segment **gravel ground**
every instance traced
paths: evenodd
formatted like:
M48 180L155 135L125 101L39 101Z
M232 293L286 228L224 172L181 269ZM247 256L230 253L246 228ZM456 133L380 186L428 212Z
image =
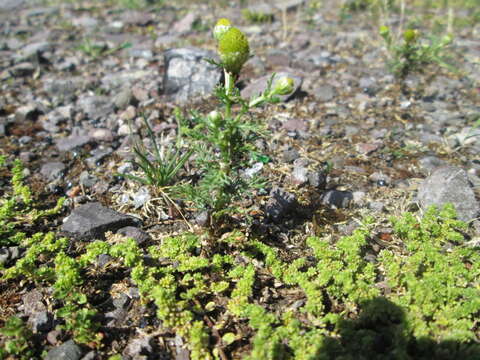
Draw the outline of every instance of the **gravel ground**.
M129 9L112 1L66 1L0 0L0 153L24 161L28 185L47 208L61 196L67 197L63 213L35 230L59 231L82 243L104 236L105 231L117 232L147 244L192 228L199 232L205 215L184 207L186 221L159 199L154 189L126 180L117 174L133 172L131 142L144 132L143 118L147 119L162 142L169 143L176 134L175 108L208 113L219 104L210 94L223 75L203 58L215 56L215 43L210 32L218 17L227 17L248 35L253 56L247 61L238 83L244 97L257 93L271 72L293 76L297 89L294 95L253 111L253 116L263 119L272 134L259 145L270 160L267 164L253 162L250 171L260 171L269 181L263 193L247 194L243 207L255 216L255 231L264 231L286 260L305 255L304 242L306 235L330 236L334 239L351 234L361 218L372 214L380 226L390 215L397 216L408 210L421 211L431 204L453 203L460 219L471 223L470 236L478 236L480 165L480 68L480 23L454 27L454 40L448 51L458 72L432 65L399 81L386 68L387 51L377 29L382 22L396 29L406 21L399 12L345 11L339 1L326 0L316 9L314 1L280 1L259 3L252 9L273 15L273 21L252 23L243 16L239 2L215 1L166 2ZM48 359L103 359L120 352L124 359L189 359L189 351L182 350L182 338L171 333L152 332L154 308L138 301L138 290L127 281L115 283L119 287L96 299L108 341L102 349L78 346L45 319L51 317L48 288L31 282L2 282L2 303L0 322L15 314L28 318ZM428 18L407 11L407 18L427 34L437 19L446 19L446 11L437 8ZM239 358L248 351L248 340L222 357ZM2 248L4 263L15 261L14 248ZM457 8L456 19L468 19L468 14ZM26 312L29 303L42 305ZM118 330L122 336L107 335Z

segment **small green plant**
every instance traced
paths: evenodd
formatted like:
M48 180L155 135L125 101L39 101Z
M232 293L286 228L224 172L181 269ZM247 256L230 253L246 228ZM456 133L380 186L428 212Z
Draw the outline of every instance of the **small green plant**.
M173 185L176 177L179 171L185 164L194 151L190 150L182 154L176 145L171 145L167 148L158 144L157 139L148 121L144 119L147 130L147 134L153 148L153 152L148 151L142 141L138 141L133 145L133 150L137 160L132 160L133 165L141 169L146 177L141 177L129 174L121 175L139 182L146 185L150 185L163 188Z
M103 44L98 44L94 42L88 38L84 38L81 44L77 46L77 50L81 51L94 60L102 57L110 55L120 50L128 48L132 46L130 42L125 42L113 48L109 49Z
M65 198L60 198L54 208L43 210L39 210L32 197L30 188L24 184L24 167L20 160L16 159L13 163L11 170L11 192L7 192L9 187L5 186L6 191L0 199L0 246L17 245L21 243L26 238L26 234L22 231L26 227L36 222L40 219L59 213L62 209ZM8 171L5 156L0 156L0 171Z
M4 327L0 328L0 333L4 338L0 342L0 359L7 358L8 355L16 356L16 358L24 360L30 359L34 354L32 347L29 343L29 339L31 338L32 334L20 317L13 316L6 320Z
M273 20L273 14L265 13L258 11L253 11L247 8L242 10L242 14L245 19L251 23L261 23L272 22Z
M217 87L215 94L223 105L223 111L215 110L204 116L192 112L192 119L188 120L178 114L181 131L191 142L196 154L195 161L201 172L201 178L197 184L191 184L182 188L182 193L199 207L211 210L214 215L221 215L235 199L239 198L247 190L259 185L258 181L242 176L241 169L248 163L249 157L255 150L254 141L266 133L263 124L250 118L247 114L252 108L264 104L278 101L278 96L291 93L294 87L293 80L289 78L282 78L274 81L273 75L264 92L249 100L243 99L235 85L235 81L239 74L244 63L248 60L250 52L248 40L240 30L232 26L228 19L220 19L215 26L213 34L218 43L219 63L212 62L224 70L225 83ZM238 111L235 115L233 109Z
M389 56L387 64L391 72L400 80L404 80L410 73L417 72L421 72L428 65L435 64L454 72L457 70L446 61L445 53L447 48L452 42L452 37L447 35L440 38L436 37L432 37L428 42L422 41L420 32L418 30L410 29L405 30L402 35L402 41L396 38L392 33L389 27L385 26L381 26L379 31L382 38L384 39Z

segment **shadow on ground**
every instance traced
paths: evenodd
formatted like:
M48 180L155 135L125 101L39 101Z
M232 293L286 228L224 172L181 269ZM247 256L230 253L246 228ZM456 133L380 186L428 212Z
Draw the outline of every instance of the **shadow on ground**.
M340 339L328 338L320 348L317 354L317 359L354 360L364 359L373 360L387 359L396 360L404 359L439 360L480 360L480 343L465 343L454 341L444 341L439 343L432 339L426 338L414 338L404 312L399 306L382 297L378 297L362 304L360 316L354 320L342 320L339 326Z

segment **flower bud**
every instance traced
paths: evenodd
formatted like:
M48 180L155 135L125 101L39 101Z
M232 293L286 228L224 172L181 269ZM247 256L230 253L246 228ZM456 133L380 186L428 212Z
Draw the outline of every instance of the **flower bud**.
M275 82L275 85L272 92L275 95L287 95L291 93L294 89L294 81L292 78L288 77L283 77L281 78Z
M389 27L388 27L384 25L382 25L379 30L380 35L383 37L389 36L390 32L390 31Z
M225 32L223 34L220 38L218 46L218 51L222 64L226 71L234 75L238 75L243 65L249 59L249 45L246 37L239 29L232 27Z
M222 18L217 21L213 31L214 38L215 38L218 42L223 35L223 34L231 28L231 23L228 19L224 18Z
M220 126L222 121L222 117L220 113L218 111L214 110L209 113L207 117L208 120L213 126L218 127Z
M411 43L416 42L416 41L418 37L418 30L408 29L404 32L403 36L406 43Z

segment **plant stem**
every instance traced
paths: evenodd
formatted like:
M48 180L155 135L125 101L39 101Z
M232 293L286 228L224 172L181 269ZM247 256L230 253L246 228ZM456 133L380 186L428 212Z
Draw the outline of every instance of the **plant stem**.
M232 102L230 96L231 96L233 91L234 81L233 75L226 70L224 70L225 78L225 89L227 97L226 108L225 117L228 118L231 116L231 110Z

